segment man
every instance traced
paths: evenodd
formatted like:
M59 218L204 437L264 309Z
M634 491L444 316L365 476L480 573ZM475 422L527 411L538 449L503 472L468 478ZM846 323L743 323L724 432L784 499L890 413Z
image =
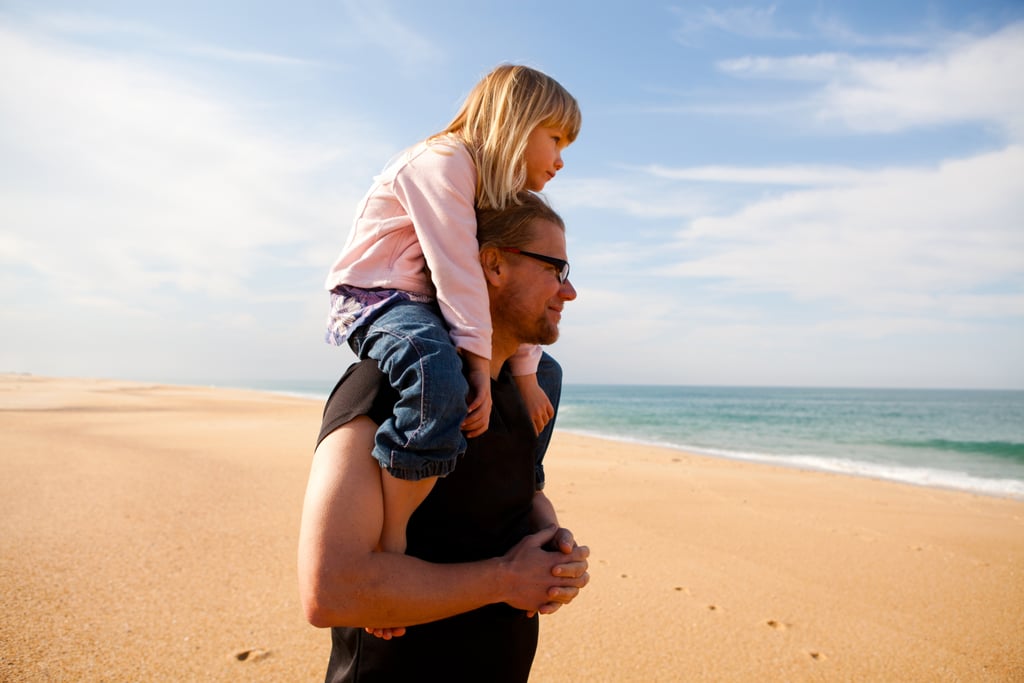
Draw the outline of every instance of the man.
M376 424L387 416L397 398L375 366L364 361L350 368L327 403L320 443L315 452L303 512L299 548L299 585L307 620L317 627L332 627L332 650L327 681L449 680L527 681L539 632L537 613L549 614L571 601L588 581L588 548L577 546L570 531L559 527L553 505L542 491L543 469L536 455L537 435L504 363L522 343L549 344L557 339L562 308L577 295L569 281L562 219L537 196L526 193L519 207L479 213L478 237L481 262L488 289L492 323L492 411L489 431L472 440L453 473L442 479L409 521L407 555L375 552L381 529L383 508L377 462L370 456ZM372 627L378 637L359 627Z

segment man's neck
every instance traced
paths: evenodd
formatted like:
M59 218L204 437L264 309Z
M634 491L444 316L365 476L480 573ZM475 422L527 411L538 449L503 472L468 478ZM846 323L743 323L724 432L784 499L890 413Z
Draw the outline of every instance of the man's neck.
M490 365L491 375L492 379L496 379L505 363L518 349L520 343L510 340L504 339L495 334L492 339L492 353Z

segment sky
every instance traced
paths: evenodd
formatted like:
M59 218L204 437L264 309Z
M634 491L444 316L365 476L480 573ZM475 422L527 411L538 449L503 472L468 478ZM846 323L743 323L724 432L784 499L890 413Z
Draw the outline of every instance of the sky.
M543 193L565 220L576 299L564 309L561 339L549 350L563 365L566 383L1024 389L1024 1L688 2L496 2L193 0L0 0L0 372L242 385L263 380L334 380L354 356L323 343L326 272L344 243L355 206L374 176L395 153L444 127L475 82L499 62L526 63L553 76L578 98L584 116L580 138L564 152L565 168Z

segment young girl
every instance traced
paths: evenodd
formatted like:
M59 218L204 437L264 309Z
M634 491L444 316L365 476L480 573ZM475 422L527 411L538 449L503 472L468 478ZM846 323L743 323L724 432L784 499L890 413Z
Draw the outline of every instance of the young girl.
M452 471L466 446L465 437L479 436L487 429L490 413L490 324L488 296L478 256L475 207L501 209L512 204L519 190L541 191L563 166L560 152L578 136L581 118L577 101L551 77L525 66L501 65L477 83L449 127L404 152L379 175L359 206L345 247L331 269L326 284L333 297L326 342L337 345L347 342L360 358L374 358L400 396L392 418L378 428L373 455L381 464L384 511L380 550L404 553L406 522L440 477ZM540 347L525 347L512 359L512 370L538 434L554 415L552 404L537 380Z

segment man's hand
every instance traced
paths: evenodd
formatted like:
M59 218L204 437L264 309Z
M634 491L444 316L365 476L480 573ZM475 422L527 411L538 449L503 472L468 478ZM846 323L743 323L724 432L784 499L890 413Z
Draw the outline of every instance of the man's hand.
M551 614L558 610L562 605L569 604L589 582L589 548L585 546L578 546L571 531L565 528L558 528L551 540L545 545L545 549L571 557L570 561L555 565L552 569L552 576L560 578L571 578L577 581L577 585L567 586L556 585L549 588L548 595L550 600L537 611L542 614Z
M532 615L538 612L546 614L556 611L561 605L570 602L589 581L588 562L589 549L574 545L567 553L546 551L543 547L553 541L560 530L554 525L526 537L501 558L507 575L504 585L510 590L505 602Z

